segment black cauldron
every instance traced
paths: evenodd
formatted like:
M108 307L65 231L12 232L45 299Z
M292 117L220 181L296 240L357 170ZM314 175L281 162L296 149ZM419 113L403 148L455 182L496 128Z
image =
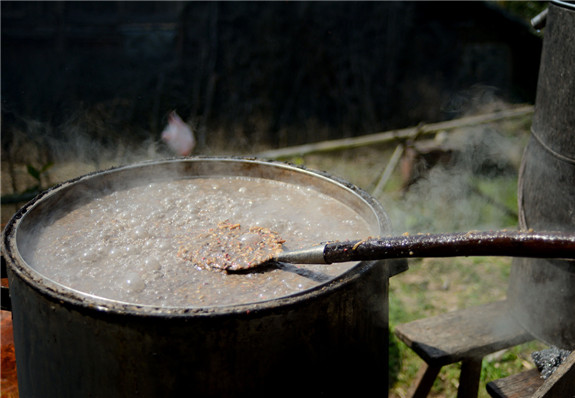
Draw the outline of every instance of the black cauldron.
M20 397L96 397L271 396L341 394L366 395L374 392L387 393L388 371L388 281L391 263L378 261L360 262L341 275L314 288L292 295L258 303L200 308L167 308L133 305L87 295L53 282L36 271L24 261L27 237L38 223L44 223L56 210L63 211L79 200L85 200L87 191L94 197L127 184L135 185L163 179L210 176L240 176L266 178L310 187L341 201L354 210L379 233L389 232L389 221L380 205L366 193L351 185L328 175L283 163L233 158L188 158L143 163L95 173L64 183L40 195L20 210L11 220L4 231L2 249L8 268Z

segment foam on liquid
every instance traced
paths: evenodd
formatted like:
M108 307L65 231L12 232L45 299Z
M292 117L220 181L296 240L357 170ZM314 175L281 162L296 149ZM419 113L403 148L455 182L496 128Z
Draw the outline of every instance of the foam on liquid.
M181 240L190 235L213 227L225 219L247 226L261 226L277 231L286 242L284 246L290 250L332 240L360 239L375 233L358 214L337 200L306 187L264 179L240 177L213 177L157 182L111 193L97 198L69 212L42 230L27 261L33 268L58 283L92 295L142 305L188 307L205 307L256 302L280 297L306 290L335 277L351 267L350 263L326 265L292 266L245 274L228 274L197 268L176 256Z

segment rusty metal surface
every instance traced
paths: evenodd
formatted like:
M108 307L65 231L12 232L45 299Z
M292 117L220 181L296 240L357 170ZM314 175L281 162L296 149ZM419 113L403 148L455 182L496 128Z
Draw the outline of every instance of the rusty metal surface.
M533 135L525 151L519 177L518 191L519 211L520 228L549 229L571 232L575 231L575 112L575 70L573 63L575 56L575 5L559 2L551 2L546 20L543 50L538 86L536 108L532 129ZM509 282L508 298L514 307L513 315L533 335L546 343L569 349L575 348L575 262L570 260L532 259L514 259Z

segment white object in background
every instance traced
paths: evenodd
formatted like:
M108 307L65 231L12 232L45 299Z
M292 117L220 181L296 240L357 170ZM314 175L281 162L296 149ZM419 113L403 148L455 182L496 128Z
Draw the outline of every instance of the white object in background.
M190 127L179 117L175 111L172 111L169 116L168 124L162 133L161 138L165 141L172 151L181 156L189 156L195 147L195 140L194 135Z

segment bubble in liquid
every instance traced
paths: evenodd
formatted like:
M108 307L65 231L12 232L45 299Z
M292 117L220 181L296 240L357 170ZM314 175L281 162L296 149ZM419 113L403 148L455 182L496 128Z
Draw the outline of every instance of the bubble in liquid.
M149 235L148 231L145 228L141 227L136 227L138 228L134 229L134 236L137 238L147 238Z
M108 256L112 259L116 259L120 258L124 256L124 252L122 249L122 247L112 247L108 252Z
M240 236L240 242L246 245L251 246L255 245L262 240L262 239L259 234L255 233L248 232Z
M139 274L134 272L131 272L126 275L123 281L123 285L122 287L126 290L131 293L135 293L140 292L144 290L146 285L145 282Z
M146 270L152 270L150 271L158 270L161 268L161 264L160 259L154 256L149 256L151 257L146 257L144 261L144 266Z
M164 249L168 248L171 244L171 242L167 239L158 239L156 242L156 243L155 247L159 249Z
M97 249L93 247L88 247L81 255L82 260L86 261L87 262L94 262L98 260L101 254Z

